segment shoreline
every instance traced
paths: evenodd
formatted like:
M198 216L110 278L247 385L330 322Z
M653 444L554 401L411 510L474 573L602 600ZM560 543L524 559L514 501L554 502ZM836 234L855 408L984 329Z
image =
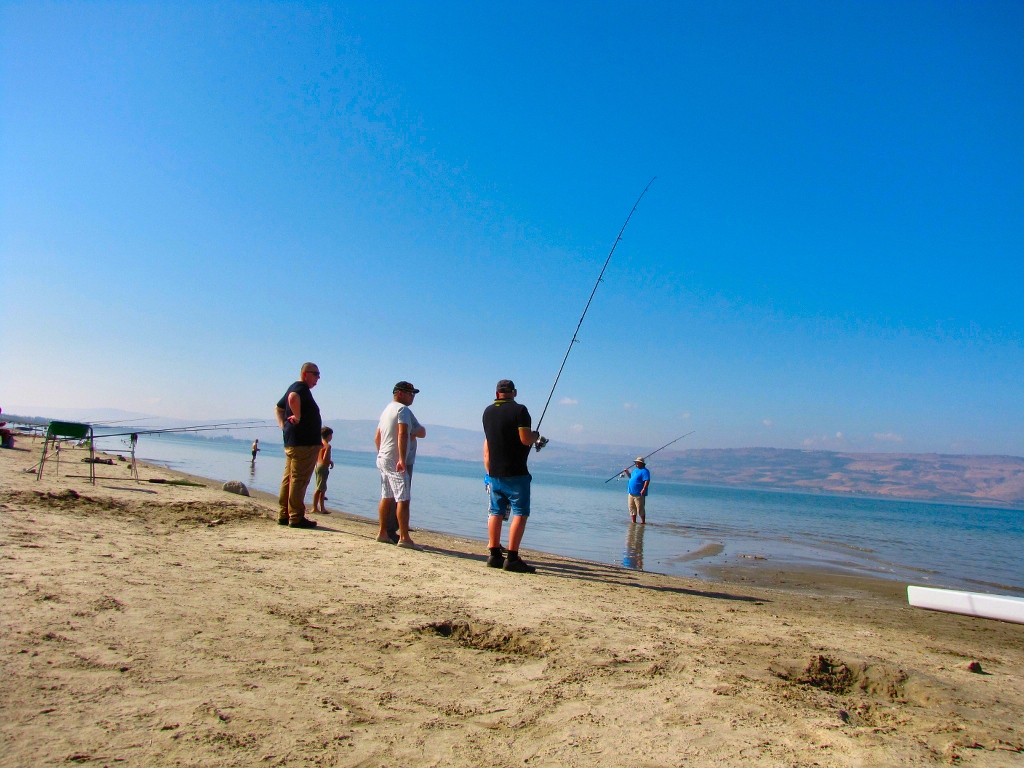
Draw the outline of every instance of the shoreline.
M697 575L690 577L650 570L637 571L617 563L606 562L525 547L523 557L552 557L603 567L618 568L626 572L643 573L687 581L695 580L714 585L755 586L809 593L834 594L865 594L882 596L906 604L906 587L912 584L1020 596L1024 595L1024 587L965 579L965 585L945 587L926 578L913 581L894 575L853 573L842 565L814 567L790 560L752 558L748 561L705 565L695 564ZM225 481L181 471L156 463L139 460L137 464L141 468L146 467L219 490ZM708 488L843 499L855 497L830 494L728 486L706 486L666 482L665 484L698 489ZM475 545L479 552L486 553L486 539L411 526L413 532L452 539L470 550ZM333 514L376 528L376 518L351 513L329 505ZM250 495L276 508L277 498L274 494L253 488L247 485ZM869 500L934 504L944 503L911 499L901 500L871 496ZM118 451L97 451L97 456L117 457ZM959 504L954 506L976 507L1003 510L1003 507L983 507L979 505ZM896 563L895 567L910 571L915 568ZM463 460L440 458L445 462L467 463ZM556 475L561 477L586 478L586 475ZM346 453L372 455L366 452L342 451Z
M654 571L633 569L617 563L608 563L536 549L523 548L524 556L534 559L541 558L562 564L576 564L582 567L607 569L624 575L645 576L678 583L691 589L696 584L723 587L775 590L797 594L847 595L859 593L888 600L906 606L906 588L912 583L902 579L843 572L842 568L811 567L789 562L753 562L724 565L697 566L712 575L712 579L681 576ZM225 481L181 471L153 462L138 460L136 467L159 473L169 479L185 480L222 494ZM411 526L410 531L432 540L444 540L476 553L481 562L487 559L487 540ZM320 528L333 520L340 520L370 529L375 534L378 523L375 519L328 506L331 515L315 515ZM269 510L268 517L276 519L277 495L247 486L249 498L262 503ZM96 450L97 457L117 459L117 452ZM986 585L995 588L1024 593L1021 589L1007 585ZM118 478L105 478L98 475L96 488L102 487L99 480L118 481ZM73 476L88 488L88 478ZM138 488L144 490L149 483L144 479ZM830 495L809 493L803 495ZM744 490L765 490L753 488Z
M638 570L614 563L607 563L524 547L522 551L524 558L536 560L537 556L565 563L576 563L581 566L612 569L627 574L642 574L679 582L689 587L695 582L710 585L738 587L755 586L766 589L781 589L796 592L831 594L861 593L905 604L908 581L880 576L865 576L842 573L838 570L802 567L798 565L759 565L755 563L703 567L706 571L723 574L719 579L690 578L648 570ZM436 537L449 540L468 550L478 552L482 562L487 556L487 540L411 526L411 532L432 540ZM325 516L308 513L322 525L335 518L366 526L376 532L377 520L345 511L328 505L332 515ZM138 465L160 470L186 480L200 483L213 490L220 490L223 482L214 479L175 470L160 465L139 461ZM248 487L250 495L275 508L278 502L276 495Z
M523 557L552 557L603 567L616 568L626 572L643 573L686 581L694 579L714 585L754 586L800 592L830 594L864 594L879 596L907 604L906 587L917 582L922 586L936 586L928 578L913 582L903 578L853 573L839 565L816 567L803 565L797 562L773 560L763 562L753 559L748 562L694 566L701 575L691 578L653 570L637 570L615 563L610 563L525 547ZM474 545L480 553L487 553L486 539L410 526L414 533L451 538L470 550ZM223 483L217 480L172 469L159 464L145 464L218 490ZM1006 585L975 581L977 591L997 590L993 594L1024 595L1024 588ZM376 529L377 519L356 514L328 505L333 514ZM274 494L248 487L249 493L274 507L278 499Z
M638 571L616 563L609 563L525 547L522 552L527 559L539 556L557 558L570 562L576 561L604 568L616 568L626 572L642 573L689 582L695 580L713 585L756 586L769 589L782 589L799 592L830 594L865 594L884 597L906 604L906 587L914 582L893 576L852 573L840 566L813 567L792 561L774 559L764 562L753 559L748 562L694 566L699 575L690 577L649 570ZM225 481L170 468L160 463L139 460L136 465L201 484L218 492ZM468 549L476 547L479 552L486 553L486 539L411 526L413 533L450 538ZM328 505L333 514L354 522L376 528L376 518L356 514ZM276 509L277 498L274 494L247 486L249 494ZM980 590L992 589L1015 595L1024 595L1024 589L1007 585L986 584L979 584ZM688 486L684 487L752 491L785 494L791 491L750 488L739 489L728 486ZM97 450L97 456L116 457L118 452ZM796 495L830 497L835 495L792 492ZM930 586L930 580L921 580L921 586ZM575 478L586 477L581 475L564 475ZM317 515L318 520L328 519ZM666 483L683 487L682 484Z

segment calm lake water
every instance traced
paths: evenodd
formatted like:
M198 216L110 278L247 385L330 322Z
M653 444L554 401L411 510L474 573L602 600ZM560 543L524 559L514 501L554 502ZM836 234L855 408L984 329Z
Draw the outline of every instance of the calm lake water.
M626 509L625 483L584 476L534 474L531 515L524 543L526 548L668 574L706 577L705 567L751 563L755 556L773 563L824 568L860 575L896 578L922 584L1024 594L1024 512L1017 510L677 485L659 482L654 465L645 526L631 526ZM485 541L487 508L482 463L419 457L416 462L411 509L412 526ZM219 480L241 480L251 487L277 495L285 458L280 445L264 444L254 467L246 443L174 435L141 437L137 457L172 469ZM328 506L375 520L380 484L374 454L336 451L328 489ZM104 449L123 452L126 448L113 438L100 443Z

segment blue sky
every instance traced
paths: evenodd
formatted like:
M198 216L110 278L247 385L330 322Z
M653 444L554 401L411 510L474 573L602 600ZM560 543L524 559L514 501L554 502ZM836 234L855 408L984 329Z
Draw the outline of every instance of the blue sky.
M594 301L543 428L557 440L658 444L693 428L692 447L762 446L1024 454L1024 311L1024 7L1018 3L528 4L401 5L4 3L0 12L0 407L113 407L193 419L266 415L305 359L316 360L326 374L315 395L330 418L376 418L399 378L422 387L416 409L422 421L475 428L497 378L511 377L536 416L601 264L633 201L652 176L658 177L627 230Z

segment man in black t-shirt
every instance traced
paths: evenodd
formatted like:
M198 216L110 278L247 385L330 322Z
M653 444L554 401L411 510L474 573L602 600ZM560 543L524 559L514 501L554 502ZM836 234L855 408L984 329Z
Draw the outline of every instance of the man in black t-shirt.
M530 512L530 486L532 478L526 466L531 447L540 439L539 433L532 430L531 416L525 406L515 401L516 389L512 380L500 380L497 385L494 403L486 408L482 418L485 436L483 451L485 470L490 478L490 509L488 529L490 555L486 566L522 573L532 573L536 570L519 557L519 548ZM510 511L513 517L509 532L508 559L502 556L500 541L503 521L508 518Z
M305 517L304 499L316 462L321 445L321 431L322 425L320 411L310 391L318 382L320 374L317 364L307 362L301 367L300 380L291 385L276 407L276 418L283 431L286 460L279 498L279 524L297 528L314 528L318 523Z

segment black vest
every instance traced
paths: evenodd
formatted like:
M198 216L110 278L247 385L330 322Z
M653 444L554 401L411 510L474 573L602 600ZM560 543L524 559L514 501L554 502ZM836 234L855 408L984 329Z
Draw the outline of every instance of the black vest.
M299 397L301 410L299 423L294 425L286 420L283 431L284 443L285 447L312 446L319 446L321 442L321 432L322 424L320 412L308 386L303 381L298 381L291 385L277 405L285 411L285 419L293 414L288 404L288 395L293 392L297 393Z

